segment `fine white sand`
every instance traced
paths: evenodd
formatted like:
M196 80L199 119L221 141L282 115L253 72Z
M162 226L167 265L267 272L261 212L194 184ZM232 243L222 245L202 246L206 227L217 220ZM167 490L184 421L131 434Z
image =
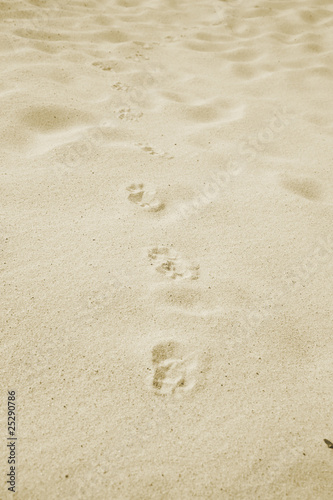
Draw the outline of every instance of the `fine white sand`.
M7 0L0 2L1 264L1 471L0 499L48 499L332 499L333 452L323 440L333 440L333 223L332 103L333 75L333 3L329 0ZM17 391L17 494L8 491L6 438L7 390Z

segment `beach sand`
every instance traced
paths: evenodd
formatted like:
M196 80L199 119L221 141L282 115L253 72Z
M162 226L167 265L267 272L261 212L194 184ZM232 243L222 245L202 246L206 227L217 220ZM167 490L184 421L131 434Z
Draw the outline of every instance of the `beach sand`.
M332 499L333 453L323 439L333 441L333 244L332 83L333 6L331 0L227 0L53 0L5 0L0 3L0 89L1 177L0 238L2 278L0 364L1 398L1 499L39 500L66 499ZM16 392L16 493L7 490L7 390Z

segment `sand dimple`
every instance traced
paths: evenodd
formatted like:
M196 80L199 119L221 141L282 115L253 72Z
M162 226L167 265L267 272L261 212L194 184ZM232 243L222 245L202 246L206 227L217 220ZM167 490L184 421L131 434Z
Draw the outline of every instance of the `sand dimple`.
M157 272L162 274L169 278L176 280L188 279L195 280L199 278L199 265L195 265L184 259L173 249L167 247L161 246L159 247L155 247L149 250L148 257Z
M168 284L164 283L160 285L151 288L149 296L149 301L153 302L156 311L169 314L172 313L180 314L183 318L188 317L206 318L211 317L218 317L225 311L214 291L203 287L198 287L197 283L185 280L175 286L173 282Z
M130 193L128 196L128 200L137 205L148 211L155 212L162 210L164 208L164 204L156 197L156 191L148 191L144 189L144 184L140 183L141 184L132 184L126 188Z
M157 344L152 351L153 374L151 384L156 395L170 395L175 394L179 396L193 389L197 382L198 356L194 353L189 353L185 354L181 345L173 341Z
M322 189L320 185L316 180L309 178L287 178L282 181L282 186L289 191L297 195L307 199L315 201L321 199L322 195Z
M28 108L21 113L21 120L29 127L43 133L52 132L60 129L64 129L88 121L91 117L87 114L81 111L73 109L69 109L64 106L46 105L35 106L32 106Z

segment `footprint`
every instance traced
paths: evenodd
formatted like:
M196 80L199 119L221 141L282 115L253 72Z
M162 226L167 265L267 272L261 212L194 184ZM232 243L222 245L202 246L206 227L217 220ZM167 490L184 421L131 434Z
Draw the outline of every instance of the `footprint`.
M156 198L156 191L145 191L144 184L132 184L126 188L130 193L128 197L128 200L136 204L149 211L156 212L161 210L164 208L164 204Z
M143 115L143 113L141 112L137 113L133 113L131 109L129 108L121 108L116 111L118 118L123 120L123 119L127 121L138 121Z
M183 350L180 345L173 341L158 344L152 349L153 376L152 374L151 384L156 394L161 395L177 394L179 396L186 392L190 391L196 385L198 368L198 356L194 353L184 355Z
M114 71L114 65L112 63L100 62L95 62L91 65L98 67L104 71Z
M194 265L184 259L174 250L167 247L155 247L149 250L148 255L152 265L154 265L156 271L168 277L176 280L185 279L196 280L199 276L199 265Z
M173 159L173 156L166 152L156 152L151 146L142 144L143 143L138 143L135 145L141 148L141 149L151 155L155 155L159 156L163 158L169 159Z
M308 178L290 178L282 180L282 186L289 191L297 195L305 198L309 200L319 200L322 196L322 190L320 185L314 179Z
M141 62L143 60L149 60L149 57L142 53L142 51L137 50L134 55L130 55L126 57L126 59L130 59L135 61L136 62Z
M121 82L119 81L117 82L116 83L112 85L112 89L113 88L118 91L123 91L127 92L129 89L129 87Z

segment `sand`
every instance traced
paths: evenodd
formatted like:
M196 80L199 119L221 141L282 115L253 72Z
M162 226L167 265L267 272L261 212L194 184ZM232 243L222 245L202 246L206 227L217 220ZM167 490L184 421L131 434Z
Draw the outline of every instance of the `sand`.
M331 0L198 0L24 0L5 0L0 3L1 205L0 209L1 281L1 488L0 498L37 499L332 499L333 452L324 440L333 441L333 340L332 317L333 254L332 83L333 6ZM7 490L7 393L10 389L16 392L16 493Z

